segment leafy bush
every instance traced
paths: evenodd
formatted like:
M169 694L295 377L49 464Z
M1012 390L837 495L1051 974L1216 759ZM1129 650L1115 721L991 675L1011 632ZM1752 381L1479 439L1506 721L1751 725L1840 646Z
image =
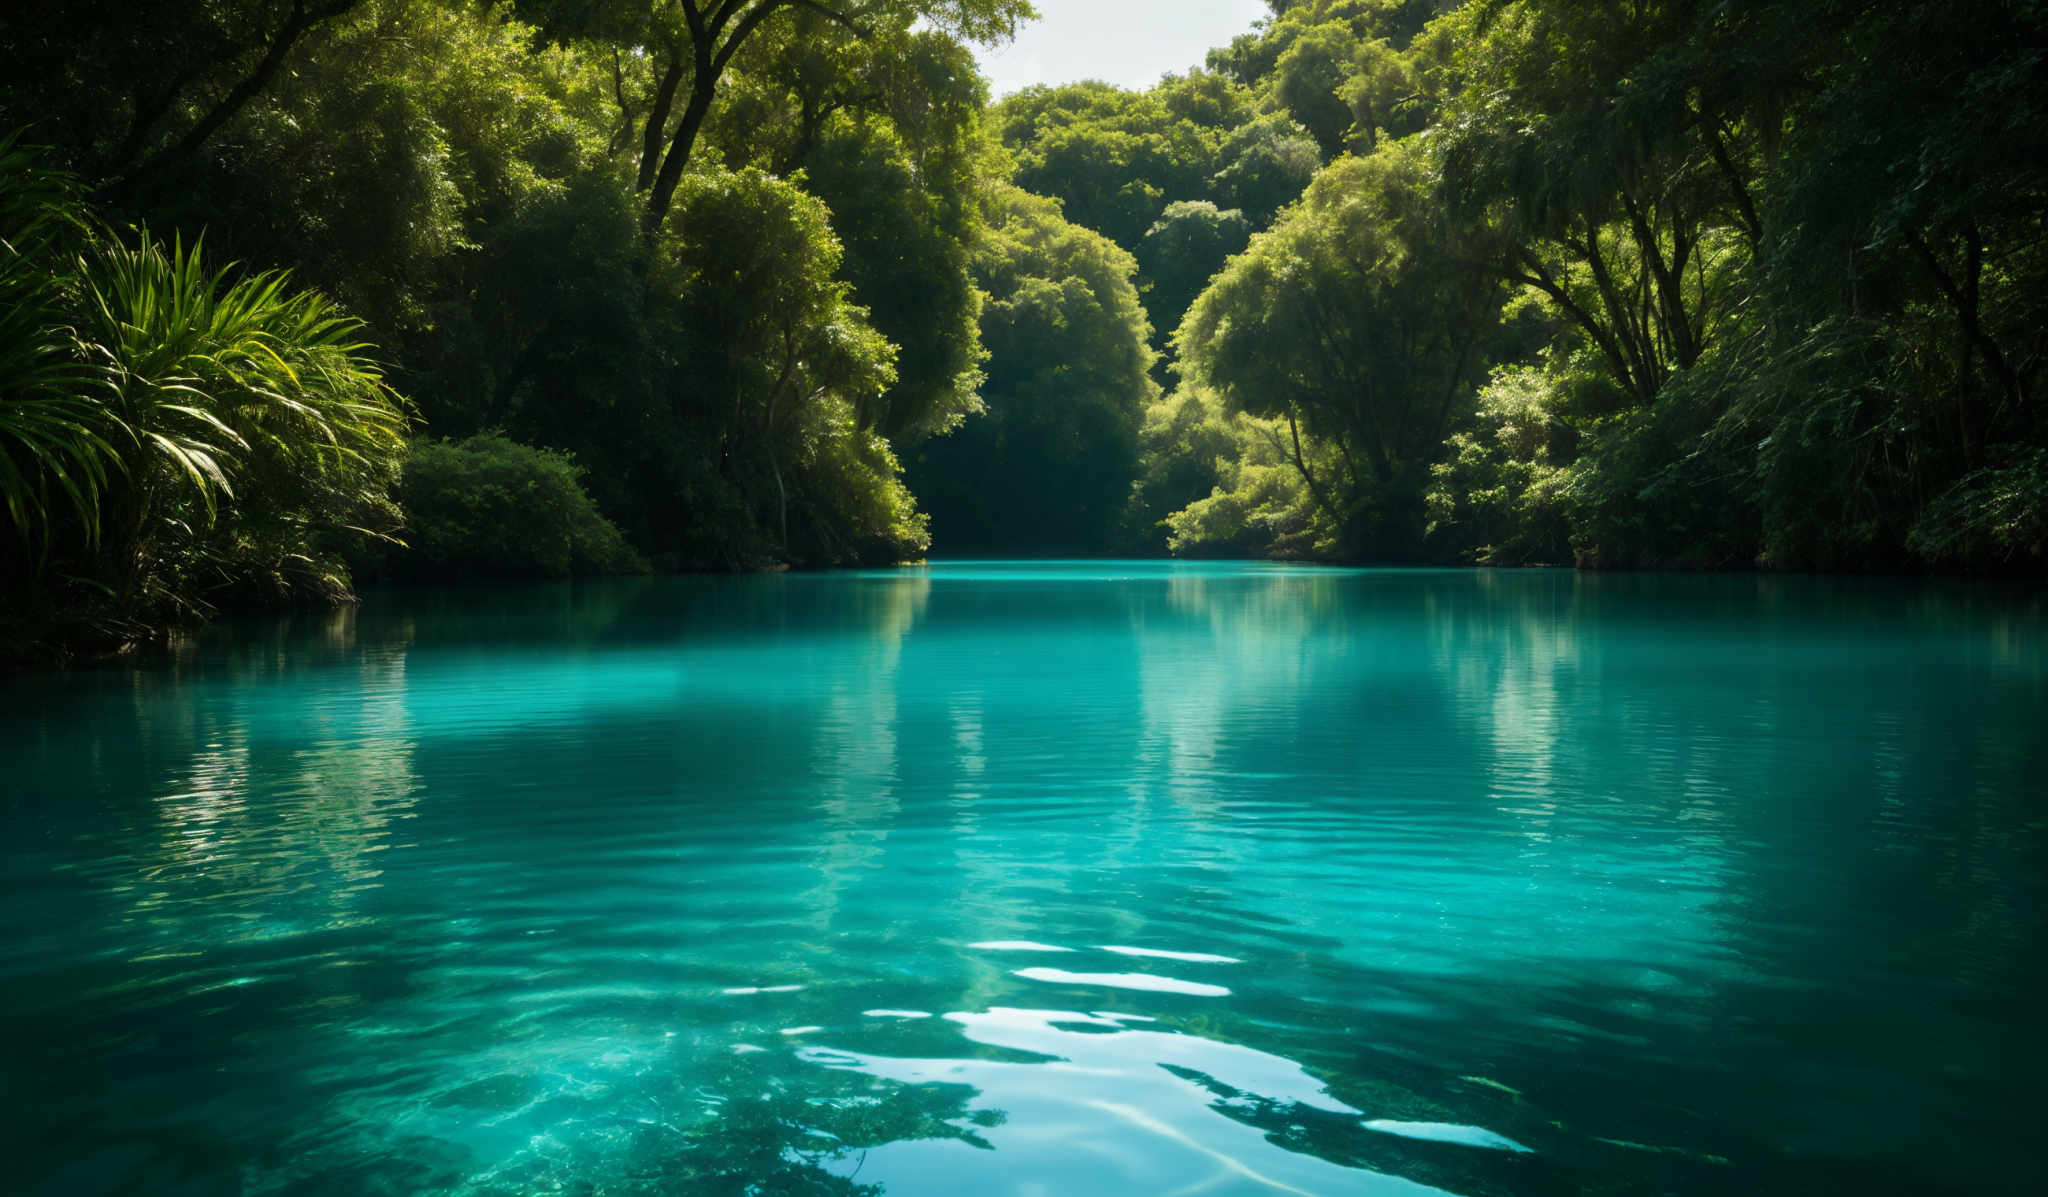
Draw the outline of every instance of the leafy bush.
M1930 562L1998 571L2038 571L2048 560L2048 450L2015 453L2009 463L1973 472L1927 506L1909 534L1908 546Z
M1675 381L1657 407L1613 415L1588 428L1584 455L1569 469L1563 492L1571 520L1577 563L1589 568L1710 570L1752 568L1758 563L1760 531L1750 459L1734 446L1705 439L1712 418L1673 394Z
M82 352L93 379L107 441L118 446L122 485L110 489L97 518L99 538L114 550L103 560L102 579L118 593L153 608L221 592L256 590L281 599L346 597L349 583L339 550L350 536L371 535L392 514L386 496L407 421L403 407L354 338L361 327L317 292L290 290L285 275L270 272L230 281L228 271L206 272L197 246L165 245L144 233L134 247L103 241L84 260L84 284L88 300Z
M1204 388L1186 384L1146 407L1140 438L1139 474L1132 488L1119 535L1122 551L1154 556L1167 550L1167 516L1211 494L1240 457L1249 417L1226 413L1220 399Z
M902 479L900 465L886 438L857 427L849 405L822 398L808 414L803 456L798 460L807 518L794 525L788 549L797 561L808 564L848 565L910 561L922 558L930 546L929 523Z
M121 236L97 223L68 179L7 139L0 144L0 415L0 492L10 518L0 529L0 584L11 637L22 643L130 643L229 598L336 600L349 594L343 551L396 523L387 493L409 416L358 339L361 326L317 292L295 288L282 272L237 276L232 268L207 270L199 246L160 242L144 230Z
M1480 393L1474 427L1447 438L1447 459L1433 464L1426 499L1429 541L1439 557L1495 565L1564 562L1572 556L1560 491L1565 474L1559 463L1570 459L1571 431L1549 404L1555 378L1543 366L1500 367Z
M1342 555L1342 525L1316 499L1290 451L1291 440L1282 422L1237 414L1227 419L1236 441L1234 448L1214 461L1217 478L1213 491L1163 518L1169 551L1180 556L1258 556L1278 558L1331 559ZM1304 461L1320 477L1340 468L1330 447L1312 439L1304 442Z
M582 471L567 453L523 445L496 435L480 435L457 441L416 440L400 475L397 494L406 516L405 549L390 554L386 566L392 576L409 580L459 578L554 578L646 572L647 564L595 505L581 484Z

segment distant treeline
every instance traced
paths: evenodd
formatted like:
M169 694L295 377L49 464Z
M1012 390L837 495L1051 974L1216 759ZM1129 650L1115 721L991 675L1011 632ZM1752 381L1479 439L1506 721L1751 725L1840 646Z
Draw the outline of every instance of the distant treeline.
M122 638L225 602L336 597L360 578L853 564L947 550L1268 554L1337 560L2039 572L2044 560L2048 441L2034 395L2048 341L2043 230L2048 22L2037 2L1474 0L1302 0L1148 92L1092 84L1030 89L991 105L967 43L1000 40L1030 11L1024 0L257 0L232 4L26 0L0 13L0 224L1 598L12 635Z
M2041 572L2048 557L2048 426L2037 398L2048 328L2048 7L2002 0L1965 6L1916 0L1472 0L1302 0L1272 4L1274 19L1209 56L1208 69L1137 94L1092 85L1030 90L995 105L990 122L1014 156L1018 185L1062 200L1067 218L1106 233L1137 258L1139 288L1175 389L1143 410L1134 494L1112 544L1188 553L1277 554L1352 561L1545 562L1611 567Z

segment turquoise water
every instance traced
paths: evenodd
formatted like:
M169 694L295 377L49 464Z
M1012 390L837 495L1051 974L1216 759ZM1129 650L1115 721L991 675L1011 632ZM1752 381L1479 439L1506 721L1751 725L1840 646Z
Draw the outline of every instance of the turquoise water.
M0 1076L7 1191L21 1193L872 1193L936 1195L2039 1192L2048 969L2048 618L2038 595L1989 588L1807 579L1360 571L1143 563L974 563L891 571L374 595L358 610L217 628L165 664L0 684Z

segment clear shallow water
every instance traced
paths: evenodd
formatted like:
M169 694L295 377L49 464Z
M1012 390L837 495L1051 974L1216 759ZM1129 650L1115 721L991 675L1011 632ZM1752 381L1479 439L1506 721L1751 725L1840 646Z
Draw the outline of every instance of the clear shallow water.
M0 683L0 1141L12 1193L844 1193L1021 1195L2039 1191L2048 969L2048 619L2038 596L1995 589L1797 579L1350 571L1146 563L975 563L868 574L689 579L373 596L360 610L220 628L171 665Z

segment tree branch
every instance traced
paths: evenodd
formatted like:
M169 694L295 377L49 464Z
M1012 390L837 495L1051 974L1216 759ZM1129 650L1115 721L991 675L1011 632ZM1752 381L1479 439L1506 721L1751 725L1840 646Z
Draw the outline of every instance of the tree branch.
M1293 461L1309 489L1313 500L1333 520L1342 522L1342 515L1331 504L1323 488L1306 465L1293 406L1289 404L1287 410L1288 424L1292 441L1292 453Z
M1509 281L1533 287L1550 297L1589 335L1607 358L1623 386L1633 393L1638 390L1628 359L1613 336L1553 278L1531 251L1524 249L1519 251L1527 272L1508 267L1501 272Z
M1939 288L1955 310L1966 337L1983 353L2009 398L2024 404L2027 390L2023 381L2012 368L2001 347L1982 327L1975 304L1942 267L1918 229L1907 232L1908 241Z
M114 184L117 191L126 191L144 179L197 151L216 131L266 88L293 47L309 29L355 8L361 0L329 0L309 10L306 0L294 0L292 11L252 73L229 91L192 129L172 145L143 161Z

